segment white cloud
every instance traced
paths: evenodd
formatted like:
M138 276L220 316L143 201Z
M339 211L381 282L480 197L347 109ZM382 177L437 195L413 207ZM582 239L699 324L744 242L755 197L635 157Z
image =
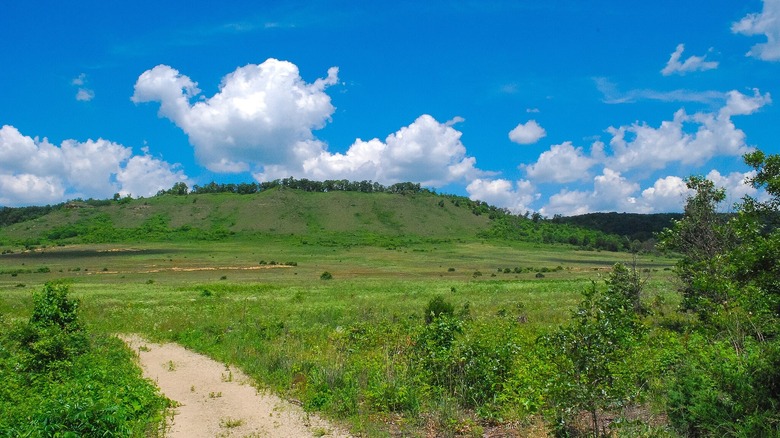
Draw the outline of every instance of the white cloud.
M674 74L678 74L683 75L690 72L699 71L704 71L714 69L718 67L718 62L712 61L706 61L706 56L691 56L681 63L680 59L684 50L684 44L679 44L676 49L672 54L666 66L660 71L665 77Z
M589 205L589 201L592 200L592 193L581 191L571 191L564 189L558 193L551 196L547 204L538 211L545 216L553 216L557 214L568 216L584 214L594 211Z
M638 123L626 126L608 128L607 132L611 134L610 146L612 150L612 156L606 158L606 165L620 171L635 169L654 170L664 168L669 162L677 162L690 165L700 165L715 156L740 156L749 151L750 147L746 144L744 132L736 128L731 118L732 115L746 115L754 112L771 101L769 94L762 95L754 89L754 95L750 97L736 91L727 92L727 103L718 113L697 113L689 116L684 110L677 111L672 121L665 121L657 128ZM695 132L691 132L690 126L695 126Z
M602 174L594 177L594 191L593 195L596 201L594 204L598 209L612 208L626 211L635 209L636 199L632 196L639 188L639 184L631 181L624 177L618 172L608 168L604 168Z
M632 103L643 100L653 100L665 102L693 102L707 104L713 104L721 102L725 100L724 93L716 91L696 91L681 89L667 91L663 91L647 89L637 89L625 91L619 90L616 85L607 79L602 77L596 77L594 81L598 90L603 94L603 102L609 104L619 104Z
M75 78L71 81L72 85L81 86L85 84L86 82L86 76L85 72L80 74Z
M530 120L524 124L522 122L509 132L508 136L511 141L523 145L536 143L537 141L546 136L546 131L534 120Z
M561 214L566 215L575 215L598 211L635 211L640 208L634 195L639 189L639 184L628 180L619 173L608 168L604 168L602 174L593 178L593 191L563 189L550 197L548 204L541 208L540 212L545 215Z
M315 137L312 131L324 127L335 110L325 89L337 83L338 68L329 68L327 76L308 84L301 78L297 67L289 62L267 59L263 64L242 66L222 79L218 93L209 98L201 96L196 83L169 66L160 65L143 73L137 80L132 101L138 102L160 101L159 115L171 120L188 135L199 161L214 172L251 172L258 181L292 176L316 179L368 179L380 182L416 181L424 185L438 186L457 181L463 181L485 174L475 167L476 159L466 156L466 147L460 142L461 132L453 127L465 120L458 116L442 124L429 115L422 115L411 124L390 135L383 141L376 139L365 141L359 139L344 153L330 153L326 144Z
M549 182L566 183L589 178L588 170L597 162L593 159L586 156L581 147L575 148L570 141L557 145L553 145L549 150L542 153L539 157L536 163L529 165L522 165L531 179L537 182Z
M186 175L166 162L147 156L133 156L132 149L103 139L84 141L66 140L58 147L45 140L38 140L22 134L14 127L7 125L0 128L0 204L9 206L58 202L78 197L106 198L117 192L130 193L139 196L153 195L160 189L171 187L176 181L187 181ZM139 163L146 163L145 167L139 167Z
M520 214L531 210L530 204L540 197L532 183L526 180L515 181L514 185L511 181L503 179L487 180L478 178L472 181L466 188L470 198L476 200L478 199L487 203L505 208L516 214Z
M60 181L52 177L43 177L36 175L23 173L15 175L0 173L0 206L12 206L24 204L50 204L63 199L65 190Z
M753 46L747 55L767 61L776 61L780 60L780 0L764 0L763 5L763 9L761 13L751 13L732 25L731 29L733 33L737 33L749 36L756 35L764 35L768 41Z
M134 156L127 161L124 166L120 168L116 175L116 179L121 188L118 193L124 196L130 195L137 196L148 196L154 194L163 189L168 189L178 182L189 182L185 174L176 166L155 158L147 154Z
M76 95L76 100L81 101L90 101L94 99L95 95L94 91L89 89L83 88L79 88L79 89Z
M755 176L756 171L750 171L745 173L739 172L732 172L726 175L722 175L717 169L712 169L705 177L713 182L716 187L721 187L725 189L729 206L746 196L755 197L759 193L757 189L747 182L748 178Z
M312 131L324 127L335 109L324 89L337 83L338 68L328 69L328 75L309 84L301 78L297 66L289 62L269 59L259 65L251 64L237 69L223 78L218 93L209 98L201 97L199 101L191 103L192 99L200 94L196 83L169 66L160 65L143 73L137 80L132 100L136 103L154 101L162 103L158 114L171 120L187 134L200 162L210 170L218 172L240 172L268 166L294 167L298 163L317 156L324 150L325 145L314 137Z
M485 173L475 167L476 159L466 156L466 149L460 140L462 133L452 127L453 122L440 123L429 115L422 115L411 124L390 135L383 141L376 139L365 141L358 139L344 154L322 151L316 156L303 161L302 170L294 173L317 180L345 178L356 180L366 179L386 183L405 181L416 181L427 186L439 186L452 182L469 180ZM276 168L269 172L267 167L266 173L255 175L259 179L273 179L297 169L291 168ZM457 117L453 121L462 120Z
M728 117L732 115L749 115L754 113L762 107L771 103L772 101L769 93L762 95L758 89L753 89L753 96L749 96L741 93L735 90L726 93L727 99L726 104L720 111L721 117Z
M648 212L666 212L681 211L684 204L687 198L691 193L683 179L677 176L667 176L667 177L656 180L653 186L642 191L642 202L647 208Z
M82 73L72 80L71 85L78 86L78 90L76 96L76 100L81 101L91 101L95 96L95 92L91 89L86 87L87 81L86 73Z

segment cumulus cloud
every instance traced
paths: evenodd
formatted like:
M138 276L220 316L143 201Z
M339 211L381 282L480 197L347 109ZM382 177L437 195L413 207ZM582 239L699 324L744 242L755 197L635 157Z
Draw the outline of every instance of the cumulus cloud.
M756 171L742 172L732 172L726 175L721 174L717 169L712 169L705 177L713 182L716 187L721 187L725 189L729 200L731 204L746 196L754 197L758 194L758 190L748 183L748 179L756 175Z
M549 150L542 153L534 164L521 166L525 169L528 176L533 180L539 182L548 182L565 183L589 178L588 170L597 162L592 158L587 156L581 147L574 147L571 142L565 142L558 145L553 145Z
M753 46L747 55L767 61L776 61L780 60L780 0L764 0L763 5L763 9L761 13L751 13L732 25L731 29L733 33L737 33L749 36L758 35L764 35L768 41Z
M690 56L685 61L680 62L681 57L684 50L684 44L679 44L674 51L666 65L660 72L665 76L676 74L683 75L690 72L699 71L704 71L714 69L718 67L718 62L712 61L706 61L706 56Z
M604 168L602 174L593 178L593 191L588 191L563 189L558 193L550 197L549 203L539 211L545 215L561 214L566 215L573 215L596 211L634 211L638 209L637 200L634 195L639 188L639 184L628 180L618 172L608 168Z
M652 186L640 192L640 184L632 181L615 171L605 167L602 174L597 176L593 180L593 190L573 190L563 189L550 197L548 203L539 210L545 217L557 214L568 216L596 212L617 211L621 212L646 213L680 211L689 192L682 178L675 176L670 176L658 179Z
M518 214L531 210L530 205L540 197L532 183L526 180L521 180L514 182L504 179L484 179L476 178L465 188L471 199L483 201L493 205L500 206L509 210L513 213Z
M345 153L331 153L324 150L315 157L305 160L302 165L302 175L314 179L330 179L341 178L373 180L384 183L403 181L416 181L428 186L440 186L451 182L468 180L483 174L476 166L475 158L467 156L465 147L460 140L462 133L453 127L453 121L441 123L429 115L422 115L411 124L391 134L383 141L376 138L368 141L356 140ZM280 176L292 169L275 169L271 174L255 175L259 179L267 179ZM463 120L456 117L454 121Z
M318 155L324 150L324 144L315 138L312 131L324 127L335 109L324 89L338 82L338 68L329 68L327 76L308 83L302 79L296 66L289 62L269 59L259 65L251 64L237 69L223 78L218 93L209 98L201 96L196 82L169 66L160 65L144 72L137 80L132 100L136 103L155 101L161 103L159 115L170 119L187 134L199 161L210 170L217 172L244 172L268 165L289 167Z
M677 176L669 176L657 179L652 186L642 191L642 202L646 205L649 212L665 212L680 211L691 191L687 187L685 181L681 178Z
M530 120L524 124L522 122L509 132L508 136L511 141L523 145L536 143L537 141L546 136L546 131L534 120Z
M308 83L301 78L297 67L289 62L269 59L261 64L242 67L224 77L216 94L211 97L203 97L196 82L169 66L160 65L143 73L137 80L132 100L137 103L154 101L160 103L159 116L169 118L187 134L200 163L215 172L251 172L257 180L266 180L291 176L319 179L368 179L385 183L412 181L431 186L438 186L457 181L463 181L485 174L475 167L476 159L468 156L460 138L462 133L453 127L465 120L458 116L442 124L429 115L422 115L412 123L381 140L377 138L366 141L358 139L343 153L330 153L325 143L315 137L313 131L324 127L335 110L325 89L338 82L338 68L328 69L327 77Z
M550 197L547 204L538 211L545 216L553 216L557 214L568 216L579 215L597 211L590 207L589 203L593 198L591 193L583 191L563 189Z
M745 142L745 133L735 126L730 116L750 114L772 101L769 94L762 95L755 89L753 96L748 96L736 91L727 92L727 103L718 113L697 113L689 116L684 110L677 111L671 121L663 121L659 127L655 128L642 123L635 123L629 126L611 127L606 131L613 136L609 143L613 154L607 158L606 164L612 168L622 171L641 168L646 170L661 169L671 162L677 162L690 165L700 165L715 156L740 156L751 149ZM696 127L695 132L691 132L690 126Z
M675 168L685 176L696 173L698 169L717 157L738 157L753 149L747 144L745 133L734 126L733 117L753 114L772 102L770 95L754 90L746 94L736 91L723 93L725 102L717 111L688 114L683 110L677 111L672 118L655 127L640 123L606 129L611 138L608 146L597 140L593 143L589 154L567 142L553 147L541 154L535 163L525 166L530 185L544 182L563 184L577 181L593 183L573 190L568 187L559 187L539 210L544 215L562 214L568 215L599 211L620 211L641 213L681 211L689 192L682 177L675 175L658 176L664 169ZM744 181L751 173L734 172L724 175L713 169L706 176L717 185L726 188L731 203L746 195L755 196L758 192ZM594 177L588 174L598 169L602 172Z
M47 139L39 140L23 135L14 126L5 125L0 130L0 205L9 206L60 202L70 198L83 197L106 198L117 192L139 196L149 196L161 189L171 187L175 182L188 180L183 172L165 162L147 155L133 155L132 149L103 139L85 141L65 140L58 146L51 144ZM145 167L139 169L139 162L145 163Z

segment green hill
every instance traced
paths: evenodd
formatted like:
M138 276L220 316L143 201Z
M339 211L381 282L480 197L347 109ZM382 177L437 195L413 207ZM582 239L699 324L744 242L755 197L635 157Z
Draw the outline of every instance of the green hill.
M0 210L0 244L7 247L86 243L239 239L290 239L299 243L333 246L369 245L394 246L426 241L474 240L485 239L569 244L587 248L617 250L625 248L624 238L566 224L558 224L536 217L532 219L514 215L485 203L458 196L436 194L423 189L392 192L330 191L309 191L281 186L245 194L229 193L160 194L152 198L74 201L51 207L31 207Z

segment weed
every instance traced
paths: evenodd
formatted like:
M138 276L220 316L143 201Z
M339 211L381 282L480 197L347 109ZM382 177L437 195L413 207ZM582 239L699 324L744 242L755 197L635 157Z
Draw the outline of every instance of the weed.
M227 417L225 417L220 419L220 427L228 429L236 428L241 426L244 424L244 420L242 419Z

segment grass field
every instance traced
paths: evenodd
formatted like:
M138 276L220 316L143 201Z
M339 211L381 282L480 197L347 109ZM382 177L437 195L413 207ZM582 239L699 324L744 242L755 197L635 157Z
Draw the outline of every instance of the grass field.
M81 301L82 319L91 330L102 333L139 333L154 340L172 340L224 362L237 364L261 384L303 403L307 409L322 411L347 423L354 431L377 437L389 434L420 434L430 426L448 435L482 430L477 418L502 418L504 422L521 419L523 409L511 403L493 403L493 413L478 415L448 394L426 384L413 362L426 304L435 296L442 296L461 313L467 308L469 325L463 337L502 345L529 346L539 334L565 321L590 281L600 282L615 262L632 262L631 254L578 250L565 246L479 241L419 243L398 247L310 245L293 236L251 241L66 246L0 255L0 312L18 320L29 316L32 292L51 280L63 279L70 284L71 295ZM667 293L672 259L642 256L635 263L646 279L646 300L673 304L674 296ZM331 280L320 279L325 271L333 275ZM517 353L514 361L529 353Z

